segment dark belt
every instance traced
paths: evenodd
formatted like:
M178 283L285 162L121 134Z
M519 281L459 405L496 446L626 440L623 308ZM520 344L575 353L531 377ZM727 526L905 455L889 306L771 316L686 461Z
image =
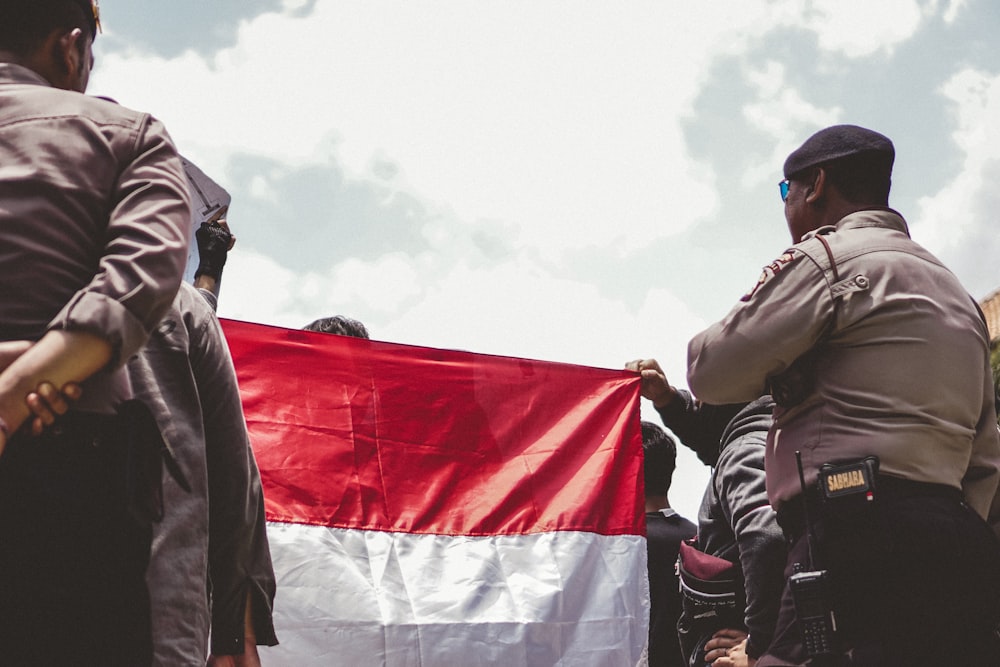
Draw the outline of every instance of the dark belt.
M875 494L876 502L894 502L917 498L938 498L959 503L963 502L962 490L946 485L912 480L881 474L876 477ZM804 534L806 526L806 509L803 503L803 496L799 495L782 503L777 512L777 520L788 539L795 539ZM813 521L819 520L822 516L824 501L818 488L815 485L806 490L805 503L808 507L808 516Z

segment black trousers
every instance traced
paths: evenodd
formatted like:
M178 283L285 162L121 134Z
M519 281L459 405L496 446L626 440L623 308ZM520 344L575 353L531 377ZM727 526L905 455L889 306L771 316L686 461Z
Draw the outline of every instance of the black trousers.
M757 665L764 667L799 665L905 666L912 667L933 666L1000 665L1000 645L994 633L1000 620L1000 543L985 521L963 503L958 491L937 495L884 494L865 516L820 516L815 524L817 557L832 577L831 591L838 625L838 656L833 660L809 662L804 652L789 587L785 586L774 642ZM792 539L786 575L791 575L793 563L806 563L808 547L803 534Z
M53 430L37 438L15 433L0 459L0 664L8 666L69 665L84 667L143 666L151 663L150 603L143 576L149 559L151 528L149 517L140 517L130 501L131 434L121 417L70 413Z

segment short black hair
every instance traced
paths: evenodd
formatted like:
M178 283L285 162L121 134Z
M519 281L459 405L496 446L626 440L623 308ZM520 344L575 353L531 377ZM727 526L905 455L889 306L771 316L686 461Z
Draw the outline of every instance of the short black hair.
M644 463L643 470L646 496L666 495L669 490L676 465L676 442L662 428L651 422L641 421L641 426L644 454Z
M88 0L0 0L0 49L10 51L21 56L27 55L43 42L53 30L69 31L78 28L96 37L97 28L92 6Z
M860 203L887 204L891 185L892 159L879 152L866 152L839 159L823 165L829 182L850 202Z
M340 315L318 319L303 327L304 330L341 335L351 336L360 338L369 339L369 333L364 324L357 320Z

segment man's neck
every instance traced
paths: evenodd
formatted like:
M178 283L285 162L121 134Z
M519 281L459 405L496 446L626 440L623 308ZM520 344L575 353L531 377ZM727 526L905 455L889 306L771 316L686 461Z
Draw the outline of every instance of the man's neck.
M869 210L873 208L883 208L887 207L887 203L878 204L873 202L865 202L851 201L846 199L835 190L831 190L831 194L828 198L822 214L822 218L819 223L814 229L825 226L834 226L841 220L849 215L861 211Z
M645 501L645 510L647 513L656 512L665 509L670 509L670 505L667 496L646 496Z
M36 73L47 81L52 85L52 80L46 70L37 59L30 56L20 55L11 51L4 50L0 50L0 63L16 65L26 68Z
M0 63L20 65L24 66L23 58L12 51L0 49Z

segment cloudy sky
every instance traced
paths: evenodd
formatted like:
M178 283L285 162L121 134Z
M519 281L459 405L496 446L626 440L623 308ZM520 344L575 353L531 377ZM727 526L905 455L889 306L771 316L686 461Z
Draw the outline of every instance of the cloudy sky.
M675 383L683 386L686 343L692 334L722 316L788 242L777 185L784 157L817 128L849 122L879 130L894 140L898 152L891 203L907 217L914 237L948 262L976 298L1000 286L998 219L1000 208L1000 5L992 0L738 0L702 1L404 0L101 0L104 28L90 91L155 114L166 123L181 151L233 194L229 220L239 240L226 268L220 316L291 327L337 312L363 320L376 339L615 368L638 356L658 357ZM684 514L694 515L706 473L692 456L682 456L672 499Z

